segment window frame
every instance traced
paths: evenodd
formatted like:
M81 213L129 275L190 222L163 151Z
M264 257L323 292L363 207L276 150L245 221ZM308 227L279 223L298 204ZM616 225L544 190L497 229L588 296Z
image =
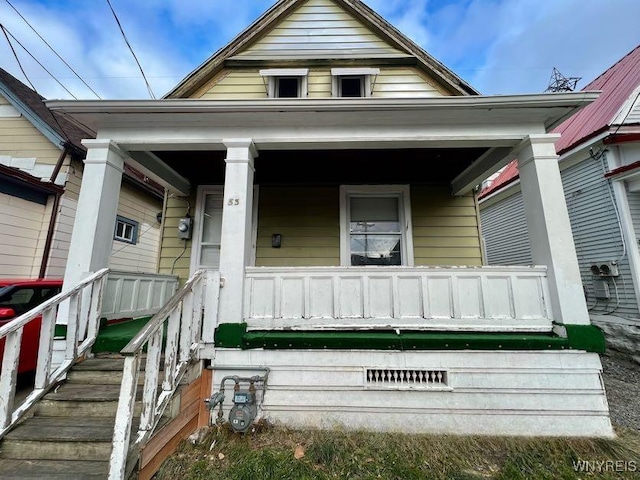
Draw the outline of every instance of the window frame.
M134 245L138 243L139 222L119 215L117 215L115 224L114 229L114 233L113 240ZM126 225L132 227L132 238L130 239L126 237L121 237L117 235L118 223L122 223Z
M399 215L401 240L401 265L394 268L414 266L414 253L411 214L410 185L341 185L340 190L340 266L351 266L350 201L351 197L368 197L372 198L383 197L393 197L398 198ZM387 268L383 266L374 266L378 268Z
M372 96L372 77L377 77L380 72L380 68L331 68L332 82L332 96L338 98L366 98ZM362 95L359 97L342 97L342 78L355 78L361 78L361 83Z
M308 95L308 77L309 69L289 69L284 68L280 69L263 69L259 71L260 75L266 80L265 85L268 98L306 98ZM277 96L278 90L278 84L279 80L285 78L298 78L298 97L281 97Z

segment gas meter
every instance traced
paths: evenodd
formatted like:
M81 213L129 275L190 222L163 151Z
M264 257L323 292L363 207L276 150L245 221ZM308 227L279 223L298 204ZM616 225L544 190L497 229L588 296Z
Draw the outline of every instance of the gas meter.
M219 392L215 393L211 398L204 400L209 410L213 410L217 406L219 406L217 422L220 423L224 422L223 415L223 403L225 399L225 383L232 380L234 383L233 406L230 411L228 419L230 427L237 433L244 433L248 432L257 416L258 410L256 399L256 383L261 383L266 386L267 375L264 376L243 377L235 376L227 376L222 379ZM241 384L248 384L248 388L242 388Z

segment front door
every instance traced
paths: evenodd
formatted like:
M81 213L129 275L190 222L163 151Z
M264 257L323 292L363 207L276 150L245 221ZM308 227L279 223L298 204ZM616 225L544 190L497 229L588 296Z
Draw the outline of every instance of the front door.
M216 270L219 268L220 256L221 234L223 203L223 186L203 186L199 188L196 206L196 213L194 233L194 238L191 268L192 272L202 268Z

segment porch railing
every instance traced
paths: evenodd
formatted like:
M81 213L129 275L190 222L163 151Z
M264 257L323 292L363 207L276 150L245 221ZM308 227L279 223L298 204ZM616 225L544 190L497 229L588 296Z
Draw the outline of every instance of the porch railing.
M105 278L109 270L103 269L87 278L70 290L59 294L0 328L0 339L5 339L4 352L0 377L0 439L6 434L36 402L46 394L52 386L59 382L80 357L89 351L96 339L98 331ZM35 322L41 319L36 373L33 390L19 405L15 406L17 375L24 329L31 322ZM65 344L64 361L59 365L53 365L52 360L55 324L59 306L64 302L68 302L68 320Z
M131 341L120 353L125 357L123 375L115 423L109 475L109 480L123 480L127 474L127 459L130 451L141 448L151 436L189 366L196 362L196 351L202 335L203 310L206 301L207 323L215 325L217 314L217 298L220 281L219 273L199 270L186 283ZM139 375L145 350L146 352L144 381L139 428L133 442L131 428L133 421ZM159 384L163 352L164 354L164 376L160 389Z
M161 307L165 305L178 289L178 277L174 275L165 275L118 271L111 270L109 274L106 284L103 302L102 317L108 319L135 317L141 317L157 313Z
M552 314L549 303L547 267L492 267L250 267L246 269L245 310L248 329L342 329L379 328L435 330L503 331L550 331L552 327Z

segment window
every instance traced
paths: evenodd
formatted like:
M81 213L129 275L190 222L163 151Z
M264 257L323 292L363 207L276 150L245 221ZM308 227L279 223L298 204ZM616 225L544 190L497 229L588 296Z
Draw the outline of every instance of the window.
M410 225L409 188L405 186L364 186L362 187L342 187L341 202L341 264L353 266L365 266L369 265L384 266L413 265L413 250Z
M296 77L275 77L276 86L275 87L275 98L296 98L300 97L300 78Z
M114 239L120 241L135 244L137 243L138 225L136 221L119 216L117 216L114 235Z
M265 79L265 85L267 92L268 98L298 98L307 96L307 83L308 69L262 69L259 74Z
M365 80L363 76L340 76L338 82L338 97L365 97Z
M375 83L375 79L379 73L379 69L375 68L334 68L331 70L332 76L332 91L334 97L356 98L363 97L368 97L372 95L373 86Z

